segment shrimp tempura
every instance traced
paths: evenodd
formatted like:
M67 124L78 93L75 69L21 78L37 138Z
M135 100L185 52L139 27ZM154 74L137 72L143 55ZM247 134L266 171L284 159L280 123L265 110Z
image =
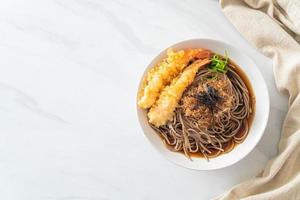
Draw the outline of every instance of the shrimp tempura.
M161 91L180 73L181 73L183 69L187 66L190 61L195 58L200 58L204 56L208 56L207 51L208 53L211 51L200 49L189 49L187 50L183 50L175 52L168 50L167 57L150 70L142 82L141 88L138 94L138 104L141 108L146 109L151 107L155 102L159 96Z
M172 119L175 110L182 95L184 91L193 81L195 77L198 70L210 62L210 59L205 59L203 60L198 60L196 61L188 67L177 77L173 80L169 86L165 87L165 88L161 93L158 100L156 102L151 108L148 113L149 121L151 123L158 127L162 125L165 125L167 121Z

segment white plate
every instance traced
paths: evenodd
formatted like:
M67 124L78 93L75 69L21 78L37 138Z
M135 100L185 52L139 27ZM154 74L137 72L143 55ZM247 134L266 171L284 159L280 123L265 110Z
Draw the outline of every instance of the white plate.
M223 168L237 162L243 158L252 151L261 138L267 124L269 113L269 97L267 88L264 80L260 72L254 62L250 58L234 47L223 42L209 39L192 39L194 40L189 40L178 43L169 47L163 51L156 57L151 62L146 69L143 75L144 76L151 67L165 57L166 57L166 50L170 48L177 50L189 48L205 48L211 50L216 53L224 55L224 51L226 50L229 56L235 63L239 65L249 78L253 88L256 100L254 117L248 136L242 144L238 145L230 152L211 159L208 161L202 158L194 158L192 162L183 155L184 154L169 151L163 143L161 139L149 125L147 121L147 112L137 106L137 112L139 121L145 135L156 149L168 160L176 164L187 168L199 170L209 170ZM141 81L139 87L141 86Z

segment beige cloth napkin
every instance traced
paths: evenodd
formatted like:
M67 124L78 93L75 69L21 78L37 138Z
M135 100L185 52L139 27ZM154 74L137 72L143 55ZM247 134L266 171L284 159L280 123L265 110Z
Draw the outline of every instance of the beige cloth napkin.
M221 200L233 200L237 199L250 200L300 200L300 94L300 48L299 44L300 38L300 0L220 0L221 7L227 17L242 35L265 55L273 59L273 70L277 86L280 91L289 95L289 110L284 122L279 147L279 153L274 159L270 160L262 173L258 176L250 180L244 182L234 187L217 199Z

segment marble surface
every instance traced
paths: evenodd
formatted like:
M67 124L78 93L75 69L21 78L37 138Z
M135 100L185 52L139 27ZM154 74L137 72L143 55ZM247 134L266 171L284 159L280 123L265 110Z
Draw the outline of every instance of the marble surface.
M274 81L271 61L263 56L247 43L232 26L223 15L216 0L166 0L162 1L130 0L125 1L119 0L11 0L0 2L0 174L0 199L7 200L99 200L122 199L138 200L145 199L199 199L203 200L213 198L238 183L256 175L276 153L281 127L287 108L287 98L277 93ZM231 43L251 57L260 68L267 83L271 98L271 108L270 119L263 138L254 150L243 160L228 168L208 172L188 170L174 165L159 155L146 139L138 125L135 108L135 96L139 79L150 60L161 50L174 43L191 38L213 38Z

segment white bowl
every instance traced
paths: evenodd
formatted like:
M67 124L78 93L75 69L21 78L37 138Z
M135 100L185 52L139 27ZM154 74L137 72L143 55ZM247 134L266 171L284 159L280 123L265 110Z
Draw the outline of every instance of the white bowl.
M157 134L149 125L147 121L147 112L137 106L137 112L139 121L145 135L156 149L168 160L176 164L187 168L199 170L209 170L223 168L237 162L243 158L252 151L261 138L267 124L269 113L269 97L267 88L263 77L254 62L240 50L230 45L223 42L209 39L192 39L194 40L189 40L178 43L169 47L163 51L156 57L151 62L146 69L143 75L144 76L151 67L163 58L166 57L166 50L170 48L177 50L189 48L205 48L223 55L225 50L228 52L229 56L235 63L239 65L249 78L253 89L256 101L255 115L247 137L244 142L237 146L231 151L221 155L208 161L202 158L193 157L192 161L186 158L183 154L169 151L166 147L159 136ZM141 87L141 81L139 87Z

